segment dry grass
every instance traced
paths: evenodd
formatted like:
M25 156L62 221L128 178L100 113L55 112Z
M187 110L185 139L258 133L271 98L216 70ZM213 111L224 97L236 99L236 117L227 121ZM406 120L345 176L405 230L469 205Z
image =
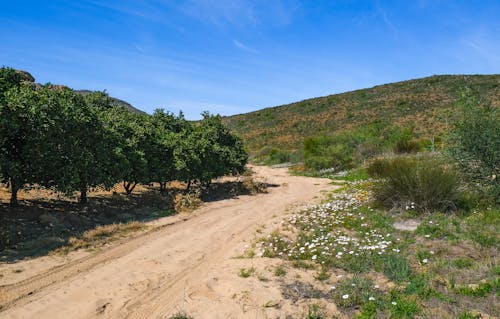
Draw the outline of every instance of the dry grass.
M94 249L102 246L108 243L125 237L131 233L146 229L147 227L145 224L135 221L127 223L116 223L103 226L99 226L91 230L86 231L79 237L71 237L68 241L67 245L54 251L54 253L60 253L65 254L80 249Z
M199 207L202 203L200 191L199 189L194 189L191 191L183 194L181 193L176 194L174 198L174 208L176 212L192 211Z
M267 193L268 192L267 188L267 184L265 181L257 180L250 176L245 176L242 182L243 188L251 194Z

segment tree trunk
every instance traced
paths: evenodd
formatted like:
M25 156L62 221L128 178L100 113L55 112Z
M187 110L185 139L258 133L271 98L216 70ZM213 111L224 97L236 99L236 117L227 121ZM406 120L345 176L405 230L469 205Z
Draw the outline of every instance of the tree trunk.
M189 191L191 186L191 180L189 180L187 184L186 190Z
M19 189L19 187L16 183L11 180L10 183L11 189L10 206L17 206L18 204L17 198L17 194Z
M166 190L166 186L167 182L160 182L160 191L163 192Z
M137 184L137 182L125 182L124 180L123 185L127 195L130 195L136 186Z
M82 185L80 189L80 204L86 204L87 202L87 187L86 185Z

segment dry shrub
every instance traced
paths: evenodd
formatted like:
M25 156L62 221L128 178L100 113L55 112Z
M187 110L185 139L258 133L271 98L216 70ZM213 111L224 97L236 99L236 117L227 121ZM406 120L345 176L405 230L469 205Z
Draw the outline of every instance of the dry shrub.
M419 142L415 140L411 139L401 139L396 142L396 143L394 147L394 152L401 154L406 153L418 153L422 148Z
M244 189L245 190L251 194L267 193L267 183L263 181L257 180L255 179L250 176L245 176L242 181L242 185Z
M176 194L174 198L174 208L176 212L187 211L191 211L195 209L200 206L202 202L200 190L198 188L188 191L190 192Z

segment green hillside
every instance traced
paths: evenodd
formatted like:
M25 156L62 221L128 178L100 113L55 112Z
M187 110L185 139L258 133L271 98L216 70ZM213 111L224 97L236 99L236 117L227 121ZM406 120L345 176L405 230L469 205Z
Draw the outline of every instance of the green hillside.
M462 90L467 87L494 105L500 105L500 75L441 75L376 86L371 88L310 99L286 105L262 109L258 111L224 118L225 123L244 140L248 149L254 158L264 155L273 147L292 153L300 150L304 139L311 136L322 135L331 135L343 131L372 124L379 126L398 126L405 127L414 126L414 133L417 138L441 136L453 122L456 111L456 103Z

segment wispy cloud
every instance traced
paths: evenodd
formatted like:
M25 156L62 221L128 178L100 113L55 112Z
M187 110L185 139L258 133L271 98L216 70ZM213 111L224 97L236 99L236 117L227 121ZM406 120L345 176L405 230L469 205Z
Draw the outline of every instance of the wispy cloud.
M376 10L377 14L382 18L382 20L384 23L391 31L394 35L396 38L398 35L398 31L397 29L392 22L387 13L387 12L382 5L379 0L378 0L375 2Z
M500 48L496 41L492 41L483 34L477 34L475 35L461 38L460 43L471 50L477 55L485 62L490 65L496 67L500 67L500 56L499 52Z
M259 53L259 51L251 47L250 47L235 39L233 39L233 44L238 48L243 51L244 51L251 53L255 53L253 54Z
M182 12L187 15L195 18L205 23L214 25L219 27L223 27L228 25L237 27L260 26L264 24L277 25L286 25L291 22L295 12L299 8L299 4L298 0L291 0L284 2L280 0L269 1L265 0L250 1L244 0L187 0L178 7Z
M121 14L159 24L181 32L184 31L183 28L172 23L171 19L168 18L168 11L172 10L172 6L168 2L146 1L111 1L85 0L81 2L75 2L72 4L76 7L91 7L113 11L117 12Z

